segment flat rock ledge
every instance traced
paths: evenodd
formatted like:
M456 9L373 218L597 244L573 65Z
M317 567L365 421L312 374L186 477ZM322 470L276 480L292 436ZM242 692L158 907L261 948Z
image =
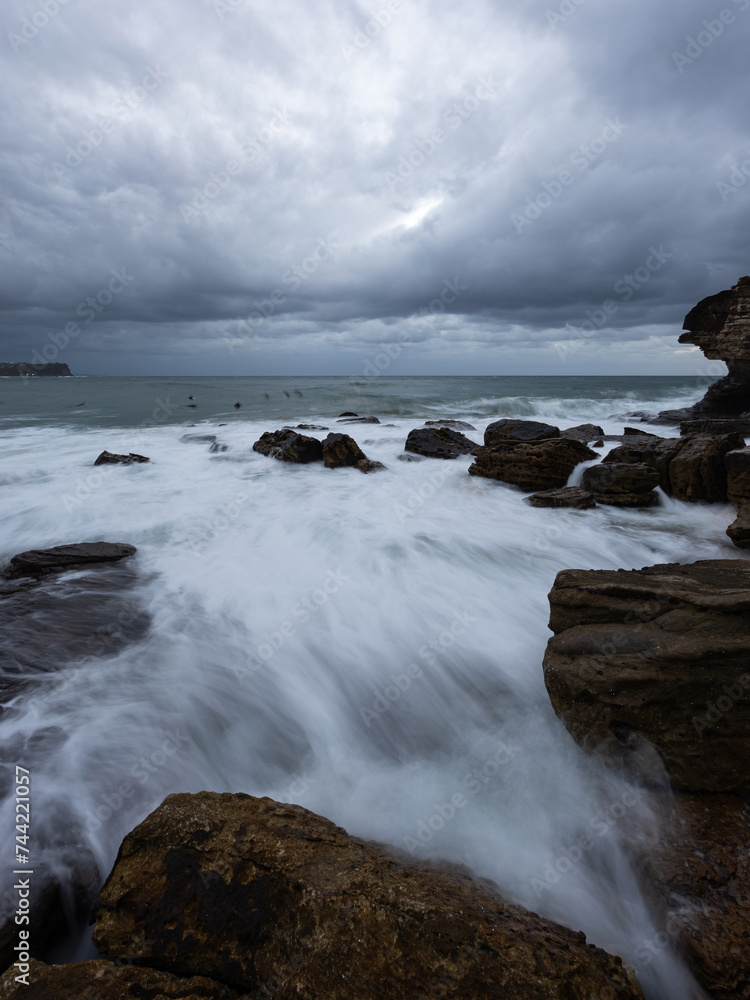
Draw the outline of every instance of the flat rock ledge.
M30 550L14 556L4 572L5 579L13 579L21 577L38 577L53 573L100 564L117 562L134 554L137 550L134 546L122 543L110 543L98 542L64 545L42 550Z
M551 609L550 628L555 634L548 644L544 660L545 683L555 711L579 744L609 762L635 768L635 777L658 783L666 775L677 788L689 791L724 792L750 789L750 560L703 560L689 565L665 564L632 571L567 570L558 574L549 597Z
M205 793L172 795L127 837L94 909L94 942L100 951L182 978L202 976L252 996L289 1000L315 996L332 1000L460 999L517 1000L632 1000L643 997L639 985L620 959L586 943L585 937L501 899L490 888L461 869L444 870L399 860L353 837L329 821L300 807L246 795Z

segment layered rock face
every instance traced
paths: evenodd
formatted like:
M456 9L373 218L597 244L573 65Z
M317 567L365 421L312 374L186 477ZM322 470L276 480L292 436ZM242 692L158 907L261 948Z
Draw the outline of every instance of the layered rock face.
M679 342L697 345L708 359L725 361L729 373L710 387L703 399L693 407L691 413L694 418L707 417L737 417L750 411L750 277L741 277L733 288L704 299L687 314L683 328L686 332L680 336Z
M597 502L608 505L627 507L639 507L650 506L657 502L658 497L654 490L659 484L659 473L647 464L635 464L609 462L590 467L584 470L581 487L592 494Z
M550 596L552 637L544 659L545 683L554 708L578 743L592 752L635 768L646 780L659 780L662 764L651 749L655 747L674 786L685 790L718 792L750 789L750 562L742 560L710 560L685 566L677 564L658 565L637 571L601 571L567 570L558 574Z
M94 910L94 940L100 951L180 977L204 976L249 995L295 1000L300 997L324 997L328 1000L402 1000L406 997L527 1000L588 1000L593 996L619 1000L642 998L641 989L619 960L586 943L585 937L502 900L462 870L439 870L394 859L303 808L249 796L206 793L172 795L126 838Z
M405 446L406 451L422 455L426 457L445 459L454 459L462 455L474 452L479 446L457 430L447 426L434 427L413 429L409 434Z
M524 441L512 439L496 440L493 445L477 448L475 461L469 469L471 475L498 480L518 486L530 492L557 489L565 486L572 472L579 463L598 457L596 453L578 441L557 437L537 440Z

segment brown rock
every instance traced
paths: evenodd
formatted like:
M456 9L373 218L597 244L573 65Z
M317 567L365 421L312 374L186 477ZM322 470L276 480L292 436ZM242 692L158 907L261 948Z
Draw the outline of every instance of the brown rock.
M692 418L745 416L749 408L750 392L750 277L742 277L733 288L705 298L686 316L683 329L689 331L680 336L679 342L698 345L708 359L725 361L729 373L710 386L704 398L692 408Z
M465 430L476 431L475 427L469 423L461 420L453 419L444 419L442 420L429 420L425 421L425 426L430 427L446 427L461 431Z
M424 427L410 431L405 446L405 451L422 455L426 457L444 459L454 459L462 455L474 452L480 446L456 430L446 427Z
M99 949L112 955L127 955L140 964L154 964L176 975L207 975L254 996L272 996L278 1000L319 997L327 1000L496 999L522 1000L589 1000L593 996L617 1000L642 997L639 987L617 958L585 943L585 937L501 900L471 876L396 860L303 808L248 796L205 793L172 795L126 838L96 906L94 940Z
M554 708L577 742L605 759L635 770L643 766L651 779L660 767L650 748L658 750L670 780L679 788L695 791L730 791L750 787L750 562L738 559L652 566L642 570L593 571L567 570L558 574L550 596L552 637L544 659L545 683Z
M577 487L564 487L559 489L540 492L527 497L526 501L532 506L539 508L564 508L589 509L597 506L593 494Z
M713 419L707 418L685 420L680 423L680 431L682 435L700 434L721 435L732 433L736 433L746 436L750 435L750 418Z
M638 507L651 506L659 500L654 491L659 482L659 473L646 464L604 463L584 469L581 485L583 489L593 494L597 502L608 505L628 507Z
M518 486L527 491L540 491L564 487L578 463L599 457L591 449L577 441L561 438L549 438L542 440L526 442L512 440L502 441L491 447L477 448L475 461L469 469L471 475L494 479Z
M355 440L348 435L339 433L329 433L327 437L323 442L323 462L327 468L355 467L365 473L384 467L381 463L369 460Z
M657 841L644 845L633 845L643 872L644 887L658 907L660 932L680 947L696 978L715 1000L748 1000L750 994L750 805L735 795L697 795L679 794L661 803L666 816ZM644 960L648 960L661 942L646 942L642 950Z
M210 979L198 977L178 978L164 972L132 966L119 966L104 960L87 961L65 965L50 965L31 959L27 985L15 981L17 970L11 966L0 979L0 1000L238 1000L236 992Z
M604 430L597 425L586 423L562 430L559 433L561 437L576 440L582 443L587 444L604 436Z
M97 458L94 463L95 466L106 464L122 464L127 465L137 463L145 463L150 461L150 458L133 453L126 455L122 455L111 453L105 450Z
M361 417L353 416L342 419L337 419L337 422L348 424L380 424L379 418L372 416Z
M514 419L502 419L491 424L486 428L484 438L484 445L489 446L509 440L520 441L533 441L551 438L559 438L561 434L560 430L555 426L540 422Z
M639 440L633 444L625 444L613 449L602 461L606 463L646 464L659 473L659 485L667 495L683 501L727 502L727 475L724 463L725 455L734 449L744 446L744 439L735 434L715 436L703 435L674 439Z
M728 500L738 506L750 501L750 447L741 449L729 451L724 456L724 462L727 473L727 494Z
M739 508L738 514L735 520L727 528L726 533L730 538L735 546L742 548L750 548L750 502L742 504Z
M316 461L322 461L323 455L323 447L321 441L308 436L299 434L290 429L272 432L265 432L258 441L253 444L253 450L270 457L289 463L306 464Z

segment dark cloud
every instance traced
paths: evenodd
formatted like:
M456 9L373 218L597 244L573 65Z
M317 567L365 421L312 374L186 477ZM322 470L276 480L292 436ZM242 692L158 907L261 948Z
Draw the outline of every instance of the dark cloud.
M676 345L682 318L692 303L749 273L750 140L745 107L750 0L731 0L709 11L700 0L523 0L465 5L439 0L379 0L366 7L349 0L323 0L313 7L263 0L163 0L85 5L75 0L13 0L0 13L3 200L0 218L2 358L19 361L45 349L81 372L357 372L380 343L408 344L392 369L404 372L698 372L701 360Z

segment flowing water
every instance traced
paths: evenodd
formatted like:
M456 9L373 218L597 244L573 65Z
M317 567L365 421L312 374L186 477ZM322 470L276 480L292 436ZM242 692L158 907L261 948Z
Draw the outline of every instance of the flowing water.
M407 431L428 419L453 417L473 423L478 442L487 424L501 416L540 418L564 427L588 420L621 434L626 412L688 405L702 396L706 385L691 378L380 378L369 379L130 378L4 379L0 385L2 563L24 549L100 539L137 545L126 602L109 629L98 619L81 656L50 645L50 670L40 661L7 697L0 724L3 769L17 763L31 770L33 852L69 878L69 844L84 841L106 877L123 836L171 791L240 791L300 803L362 837L392 844L417 856L459 860L496 883L507 897L571 927L634 965L649 997L678 1000L702 995L646 907L620 840L632 827L654 832L659 819L649 802L578 749L550 708L540 667L549 633L547 595L559 569L627 567L739 555L724 534L731 508L683 504L664 498L657 509L537 510L515 488L466 475L471 458L400 462ZM300 421L346 431L388 470L365 476L356 470L286 465L252 452L261 432ZM10 884L12 813L9 797L2 806L2 886ZM91 467L101 450L148 454L149 465ZM380 416L380 425L336 425L343 410ZM44 585L63 601L83 576L74 573ZM180 442L187 433L214 433L228 450L211 452L208 442ZM93 953L85 941L65 957ZM18 643L11 626L2 643Z

